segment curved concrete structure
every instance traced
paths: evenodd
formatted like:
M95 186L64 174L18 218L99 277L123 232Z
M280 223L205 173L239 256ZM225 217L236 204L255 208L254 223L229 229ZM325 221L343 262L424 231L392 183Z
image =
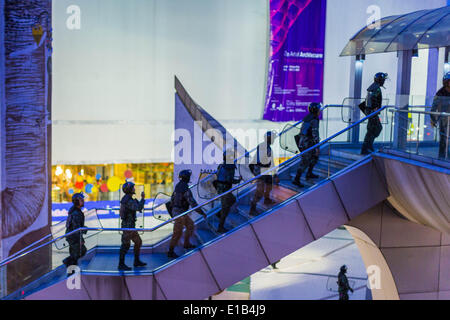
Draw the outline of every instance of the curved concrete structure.
M353 236L360 251L366 267L375 266L380 267L380 289L372 288L372 295L374 300L419 299L446 300L450 299L450 235L435 230L408 220L396 212L388 202L383 202L354 219L346 225L347 229Z

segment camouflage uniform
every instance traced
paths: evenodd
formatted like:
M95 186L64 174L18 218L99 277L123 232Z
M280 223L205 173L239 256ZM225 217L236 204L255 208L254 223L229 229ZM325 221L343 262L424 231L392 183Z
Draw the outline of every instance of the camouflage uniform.
M449 117L439 117L432 114L431 119L433 123L438 124L439 122L440 132L439 154L439 158L443 158L450 157L448 148L450 145L450 137L448 132L450 129L448 126ZM430 112L450 113L450 94L443 86L437 93L434 99L432 108Z
M145 199L138 200L131 197L133 195L127 194L121 199L120 215L122 220L121 224L121 228L135 228L136 218L136 212L144 210ZM125 256L130 247L132 240L134 244L134 251L135 261L139 259L140 249L142 245L142 241L137 231L123 231L121 240L120 255L120 261L124 263Z
M219 166L217 176L218 174L218 178L216 183L217 187L218 194L222 194L226 192L231 189L233 184L236 184L240 182L240 180L234 179L235 170L237 169L235 164L223 164ZM220 218L218 229L219 231L223 231L225 222L231 208L236 201L235 197L231 192L221 197L221 210L219 214L219 220Z
M368 120L367 131L362 148L362 154L367 154L371 151L374 151L374 147L373 144L376 138L380 135L383 128L378 114ZM378 110L382 107L382 93L380 84L375 82L367 89L368 93L366 101L367 104L366 109L366 115L369 115Z
M310 113L304 119L301 129L298 142L298 146L300 153L320 143L319 128L319 117ZM302 157L297 173L298 181L302 173L308 168L309 168L308 174L312 174L313 167L317 164L319 158L318 154L320 149L314 149L302 155Z
M269 174L261 176L256 182L256 191L254 196L251 202L250 215L257 215L256 206L259 201L264 197L264 203L268 205L274 203L270 196L273 186L273 176L277 174L273 169ZM252 161L257 163L252 167L254 168L252 171L255 176L261 175L261 172L265 172L269 170L274 167L273 153L271 147L266 141L258 145L256 153L256 158Z
M173 194L171 198L172 206L172 216L175 217L189 210L189 207L195 207L198 205L194 198L187 182L181 180L176 186ZM191 247L190 238L194 231L194 222L188 215L184 215L184 216L175 220L172 239L171 238L169 252L173 252L173 250L182 236L183 228L186 227L184 242L184 247ZM201 215L205 215L201 209L198 209L197 212L201 214Z
M339 300L349 300L348 290L349 291L350 289L353 293L353 288L352 290L350 286L346 275L345 272L341 271L338 275L338 284Z
M69 252L70 256L64 260L64 264L68 265L77 265L79 259L85 255L87 250L84 244L84 239L82 235L88 233L85 229L84 231L76 232L66 237L66 239L69 244ZM75 206L72 206L69 211L67 220L66 221L66 235L72 231L86 226L84 224L85 220L84 214L80 209Z

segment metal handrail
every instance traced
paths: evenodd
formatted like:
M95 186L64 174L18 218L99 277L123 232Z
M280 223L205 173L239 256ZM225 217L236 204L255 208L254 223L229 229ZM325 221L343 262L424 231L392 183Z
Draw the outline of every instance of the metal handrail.
M400 109L398 109L389 109L388 111L392 113L398 112L405 113L423 114L434 115L438 116L442 116L446 117L450 116L450 113L440 112L436 112L420 111L398 110Z
M246 157L257 150L258 146L256 146L256 147L246 152L242 155L235 159L234 161L235 165L239 161L245 157ZM292 127L286 130L284 130L277 134L276 138L278 138L286 133L303 122L303 120L301 120L292 125ZM207 176L193 185L189 186L189 189L191 189L198 186L200 183L209 178L209 176ZM161 206L166 204L169 200L168 201L161 203L155 207L152 207L152 211L153 210L160 207ZM323 107L321 111L325 110L328 106L328 105L324 107Z
M44 240L48 238L53 236L53 234L49 234L34 242L28 246L13 254L4 260L0 262L1 263L7 261L20 254L26 250L34 246ZM152 209L144 209L140 212L149 212L154 213L154 210L166 204L169 200L161 203L156 206L152 205ZM257 150L257 146L237 158L233 161L236 163L243 158ZM96 210L111 210L116 211L120 209L120 207L113 207L109 208L92 208ZM189 189L192 189L198 186L204 180L209 179L206 176L205 178L192 185L189 186ZM293 128L290 128L279 133L276 137L279 137L287 132ZM302 120L297 122L292 126L294 127L298 125L304 121ZM155 200L158 194L163 194L168 195L164 193L158 193L152 200ZM329 106L324 106L323 110L327 108Z
M85 227L74 230L51 241L35 248L26 253L17 256L0 264L1 267L45 246L51 244L60 239L71 235L77 232L84 231L135 231L152 232L189 214L219 199L227 194L235 191L259 179L263 176L273 171L277 172L279 168L291 164L297 160L303 155L325 144L336 137L349 130L355 127L361 123L385 110L389 106L385 106L351 125L328 138L296 155L290 159L279 165L270 169L251 179L230 189L227 191L187 211L152 228L139 228L141 229L133 228L87 228ZM213 212L210 216L215 214Z

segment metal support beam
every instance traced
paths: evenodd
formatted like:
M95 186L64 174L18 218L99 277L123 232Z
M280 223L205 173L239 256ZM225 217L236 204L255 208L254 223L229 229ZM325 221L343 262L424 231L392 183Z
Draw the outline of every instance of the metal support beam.
M353 56L351 59L350 82L350 88L349 97L355 98L351 118L352 124L360 120L360 110L357 104L357 99L361 99L363 69L365 56ZM349 138L352 143L359 143L359 138L360 126L358 125L349 132Z
M402 51L398 53L397 83L396 100L396 108L402 110L408 110L411 85L411 77L412 61L413 51ZM406 146L408 129L408 113L396 113L395 119L394 138L394 148L404 150Z
M444 74L448 73L449 71L450 73L450 47L446 47L445 50L445 59Z

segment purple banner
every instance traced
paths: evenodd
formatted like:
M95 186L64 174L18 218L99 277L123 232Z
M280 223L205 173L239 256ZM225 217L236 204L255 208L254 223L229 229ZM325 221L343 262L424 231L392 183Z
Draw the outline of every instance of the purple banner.
M326 0L270 0L271 49L265 110L263 119L277 122L296 121L302 120L308 113L307 107L312 102L322 102L323 96L324 51L325 41Z

